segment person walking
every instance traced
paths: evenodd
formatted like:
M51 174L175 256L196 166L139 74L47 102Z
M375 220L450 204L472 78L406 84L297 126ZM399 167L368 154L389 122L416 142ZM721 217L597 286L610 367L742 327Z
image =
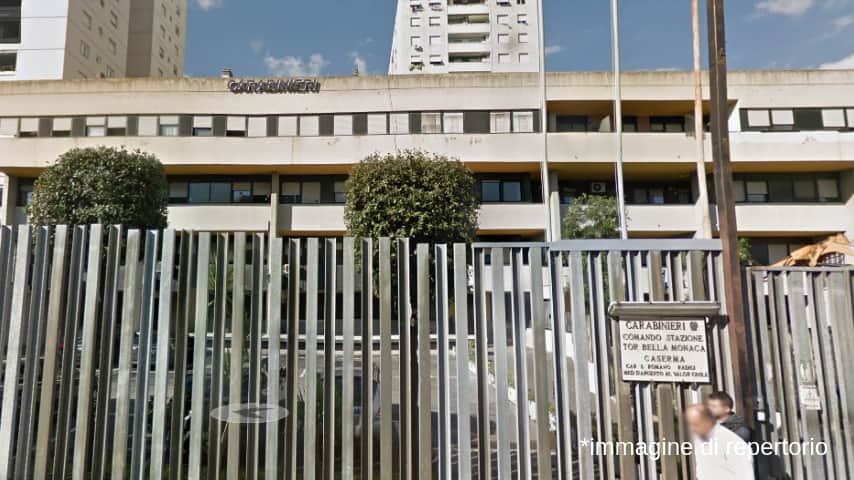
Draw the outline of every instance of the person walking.
M717 420L719 424L736 434L747 443L751 442L752 432L744 418L734 413L733 408L734 403L732 397L723 391L718 391L711 394L707 399L706 404Z
M702 404L688 406L685 412L685 420L693 439L693 448L696 464L696 480L755 480L752 455L748 444L741 437L719 424L716 417L706 405Z

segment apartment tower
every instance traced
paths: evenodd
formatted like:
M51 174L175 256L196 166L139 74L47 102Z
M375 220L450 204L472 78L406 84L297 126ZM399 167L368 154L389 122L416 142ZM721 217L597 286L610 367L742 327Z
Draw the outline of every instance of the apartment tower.
M398 0L389 72L395 74L482 72L539 72L540 50L538 28L538 0Z
M0 0L0 80L32 80L131 77L174 77L183 75L187 0Z

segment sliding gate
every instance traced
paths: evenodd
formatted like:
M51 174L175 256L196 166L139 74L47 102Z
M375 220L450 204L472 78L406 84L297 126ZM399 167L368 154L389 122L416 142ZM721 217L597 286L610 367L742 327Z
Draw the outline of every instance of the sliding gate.
M269 238L264 234L124 230L118 227L35 227L0 228L0 349L3 358L0 409L0 478L381 479L688 479L691 461L677 454L640 455L634 445L686 439L678 417L684 406L729 383L727 326L714 314L708 320L710 383L686 384L622 381L615 306L651 305L659 309L696 304L723 304L719 243L696 241L607 241L540 244L411 245L406 240L302 239ZM607 446L625 441L624 451Z

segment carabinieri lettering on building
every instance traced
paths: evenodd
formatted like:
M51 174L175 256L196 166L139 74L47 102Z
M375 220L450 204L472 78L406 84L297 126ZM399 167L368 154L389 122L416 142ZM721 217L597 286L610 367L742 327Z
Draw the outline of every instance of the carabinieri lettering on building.
M296 78L298 79L280 79L258 80L230 80L228 83L228 90L236 94L244 93L255 94L269 93L273 94L292 93L319 93L321 88L321 82L318 80Z

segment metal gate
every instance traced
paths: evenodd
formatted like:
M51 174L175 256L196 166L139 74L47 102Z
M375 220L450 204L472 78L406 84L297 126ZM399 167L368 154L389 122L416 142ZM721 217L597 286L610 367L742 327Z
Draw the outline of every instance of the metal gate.
M103 478L472 479L690 479L690 461L676 454L654 456L598 449L607 442L647 443L686 439L678 417L684 406L729 383L727 325L714 315L710 320L712 384L626 383L620 377L614 305L651 305L662 308L723 302L720 247L717 241L633 240L540 244L410 245L407 240L281 239L262 234L124 230L119 227L18 227L0 228L0 338L4 362L0 411L0 478Z
M793 479L846 479L854 477L854 352L854 304L851 299L854 288L854 270L838 268L794 268L755 268L748 271L751 325L751 339L758 407L764 419L759 425L762 440L787 448L797 447L798 451L780 456Z

